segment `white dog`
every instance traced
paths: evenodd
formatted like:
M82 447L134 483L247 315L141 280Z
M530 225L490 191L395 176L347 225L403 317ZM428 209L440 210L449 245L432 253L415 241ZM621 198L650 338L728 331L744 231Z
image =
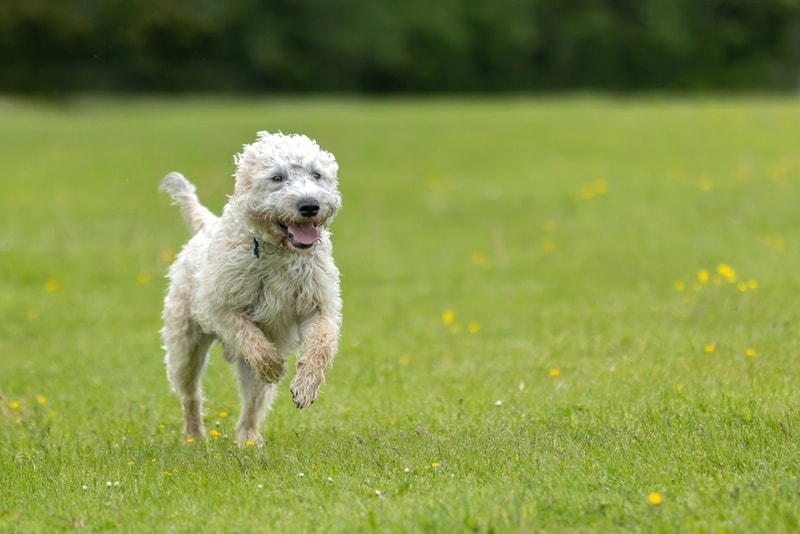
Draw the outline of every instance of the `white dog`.
M177 172L163 177L159 188L172 196L193 236L168 270L170 282L163 309L163 338L168 379L183 403L186 435L203 438L201 377L213 339L221 341L226 359L235 363L238 372L242 409L235 433L238 443L260 442L260 425L274 399L277 385L286 372L286 356L302 347L290 387L295 404L302 409L315 401L337 349L341 320L339 273L333 261L328 225L342 205L337 186L338 165L334 157L306 136L259 133L257 140L236 156L235 189L219 218L199 203L194 186Z

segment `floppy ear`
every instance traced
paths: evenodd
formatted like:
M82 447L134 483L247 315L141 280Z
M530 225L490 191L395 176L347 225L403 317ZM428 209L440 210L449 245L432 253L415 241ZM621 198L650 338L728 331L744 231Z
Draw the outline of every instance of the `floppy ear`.
M235 174L236 179L234 189L234 195L243 195L247 193L252 187L252 179L249 173L244 170L239 169Z
M251 153L251 145L245 145L242 153L234 156L234 162L237 168L234 174L235 180L234 195L240 195L244 194L252 188L253 180L252 176L255 165L255 159Z
M333 155L329 152L320 149L320 155L319 159L320 163L324 166L325 170L334 180L338 182L338 170L339 168L338 163Z

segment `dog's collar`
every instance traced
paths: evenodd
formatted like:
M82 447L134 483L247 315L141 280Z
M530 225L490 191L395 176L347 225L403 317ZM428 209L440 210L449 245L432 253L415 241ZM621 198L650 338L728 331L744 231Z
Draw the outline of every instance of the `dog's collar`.
M277 249L277 247L271 243L267 241L261 242L255 237L253 237L251 250L253 254L256 258L260 258L264 253L270 254L274 253Z

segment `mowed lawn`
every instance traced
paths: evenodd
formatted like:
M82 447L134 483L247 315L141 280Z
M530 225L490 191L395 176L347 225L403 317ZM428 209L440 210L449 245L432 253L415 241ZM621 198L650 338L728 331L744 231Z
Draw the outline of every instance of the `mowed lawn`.
M48 107L3 100L0 112L0 531L13 532L75 530L265 532L533 532L538 531L791 532L800 529L800 108L797 99L727 98L573 98L492 100L82 100ZM339 353L319 400L310 409L295 409L285 380L264 429L265 446L239 449L232 441L239 400L232 372L216 347L205 376L206 426L214 431L206 442L185 442L179 400L168 390L158 332L166 268L188 235L176 209L156 188L161 175L178 169L196 183L202 201L218 212L232 188L233 155L261 129L306 133L338 157L344 208L333 224L335 253L342 276L344 325Z

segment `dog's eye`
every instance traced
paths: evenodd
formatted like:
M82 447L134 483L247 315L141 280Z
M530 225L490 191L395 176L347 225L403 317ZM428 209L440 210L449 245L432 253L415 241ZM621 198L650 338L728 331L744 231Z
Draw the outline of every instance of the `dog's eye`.
M311 173L311 177L315 180L317 180L321 179L321 177L320 173L314 172L315 173Z
M284 181L284 179L285 179L283 175L277 174L279 175L274 175L269 179L273 182L279 183Z

